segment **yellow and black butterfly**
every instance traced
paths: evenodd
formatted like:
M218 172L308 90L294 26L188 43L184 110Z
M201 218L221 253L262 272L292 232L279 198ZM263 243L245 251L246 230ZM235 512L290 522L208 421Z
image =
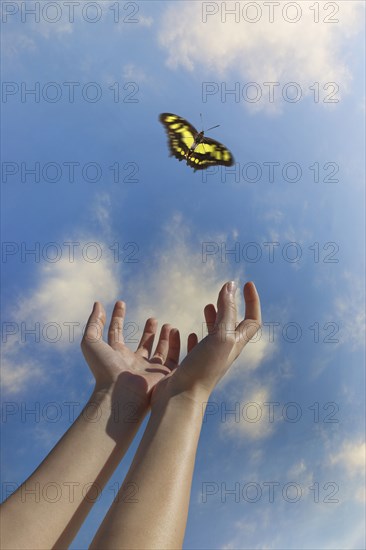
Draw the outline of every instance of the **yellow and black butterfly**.
M234 159L230 151L221 143L205 136L203 131L199 132L186 120L177 115L170 113L164 113L159 116L160 121L167 131L171 155L176 157L179 161L186 160L187 165L191 166L195 170L202 170L215 165L233 166ZM216 126L209 129L217 128Z

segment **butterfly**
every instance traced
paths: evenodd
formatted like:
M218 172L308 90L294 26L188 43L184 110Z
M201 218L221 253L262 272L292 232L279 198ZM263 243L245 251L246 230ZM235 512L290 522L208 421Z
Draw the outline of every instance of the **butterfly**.
M171 156L175 156L179 161L186 160L187 165L191 166L195 170L202 170L212 166L218 165L231 166L234 164L234 159L230 151L222 144L210 138L204 136L204 131L199 132L185 119L175 114L169 113L162 113L159 117L160 122L163 124L167 132Z

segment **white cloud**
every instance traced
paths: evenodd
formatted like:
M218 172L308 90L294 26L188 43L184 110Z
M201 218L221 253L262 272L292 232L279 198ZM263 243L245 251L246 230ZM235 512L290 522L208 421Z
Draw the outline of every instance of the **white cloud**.
M1 382L3 391L9 394L15 394L23 390L28 384L34 380L36 380L38 384L45 382L46 376L41 366L34 359L26 359L17 352L8 353L4 345L1 362Z
M180 329L182 348L182 352L186 353L186 343L188 334L195 331L200 339L207 334L203 311L206 304L211 303L216 304L218 293L224 283L234 278L242 288L244 281L242 271L236 279L230 265L222 263L218 264L213 258L208 257L206 262L202 261L201 249L198 245L195 251L190 243L192 236L187 228L187 224L180 214L176 214L166 226L164 237L159 247L159 254L155 265L151 267L149 276L138 277L134 279L128 294L135 300L135 306L130 308L130 319L138 323L140 329L140 333L148 316L153 316L157 318L160 326L165 323L169 323ZM249 343L244 350L246 368L254 368L263 360L267 347L264 338L257 343ZM237 295L238 309L242 309L243 299L242 292L238 288ZM218 242L216 237L209 239Z
M342 479L342 497L343 501L353 502L356 506L360 505L364 506L366 502L365 485L366 451L366 444L363 438L345 439L341 445L338 445L337 450L330 454L327 460L327 466L338 467L337 474L337 479Z
M119 18L119 23L116 29L121 32L126 33L127 29L134 32L141 27L149 28L153 25L154 21L153 17L149 16L145 16L137 9L138 5L134 3L130 3L135 7L130 6L128 9L131 11L122 14L122 9ZM127 4L125 8L127 10Z
M107 194L97 194L95 201L91 207L91 217L100 237L75 229L72 238L59 239L59 261L35 265L39 268L37 275L38 284L21 295L7 314L10 323L15 323L8 328L16 333L12 337L10 333L3 348L2 383L5 391L15 393L22 391L30 383L43 383L47 380L48 372L34 356L34 350L30 345L35 342L42 344L37 349L38 354L56 344L60 350L68 348L81 340L82 332L95 301L101 301L106 308L119 298L121 281L119 270L119 263L114 261L114 253L109 248L105 237L111 234L109 211L110 199ZM26 330L36 330L36 335L27 335Z
M345 441L339 451L330 456L330 464L340 464L347 472L351 477L363 475L365 471L366 455L366 443L363 441Z
M86 243L80 242L80 248L84 251L74 262L70 262L68 258L62 259L55 264L43 267L40 274L40 283L30 296L23 299L18 310L18 318L27 319L32 318L44 322L50 321L60 323L67 321L85 322L94 302L98 300L107 304L111 303L118 294L118 283L113 269L102 260L92 263L85 258L94 258L101 250L103 254L108 254L108 247L94 239Z
M273 261L278 261L279 257L283 261L287 261L287 263L296 258L299 262L293 262L291 266L298 266L303 261L308 244L312 242L313 229L302 227L299 229L288 223L282 211L278 210L272 210L262 216L263 220L270 223L262 237L262 242L272 243L272 246L263 247L267 253L267 258L270 258L270 251L273 256ZM289 243L296 243L290 246ZM274 243L280 243L276 246ZM287 245L289 249L287 252Z
M314 479L314 475L312 471L308 467L304 458L299 461L293 464L293 466L289 468L287 476L289 480L299 484L302 487L310 487L313 483ZM312 499L312 495L308 492L304 494L304 498Z
M341 343L354 350L365 346L365 329L366 325L365 296L364 283L363 279L349 272L343 273L343 287L340 292L340 286L338 282L337 295L334 301L335 313L340 322L340 333L342 337Z
M356 489L355 496L355 500L361 503L365 503L366 501L366 489L364 483L363 483Z
M302 459L300 461L295 464L289 469L288 473L289 477L297 477L305 472L307 468L306 467L305 461Z
M41 335L48 323L57 324L62 332L62 338L56 343L63 346L69 342L69 329L67 323L77 323L75 330L75 341L81 338L81 331L90 313L94 301L100 300L106 307L120 297L127 299L129 295L135 302L135 308L128 306L127 321L139 320L140 336L146 317L155 315L161 324L169 322L181 330L183 345L182 350L185 354L186 338L191 331L197 332L200 338L205 334L203 308L207 303L216 302L218 292L225 281L231 278L225 269L215 270L212 262L203 263L200 252L193 252L188 244L189 234L183 219L178 214L167 226L165 232L166 240L159 248L163 251L158 257L157 265L151 268L151 277L135 277L121 297L118 263L114 262L112 251L108 247L104 238L111 233L109 214L110 196L100 194L91 209L91 217L98 226L99 234L103 236L103 241L92 235L62 239L62 242L78 242L73 259L68 247L62 247L63 257L57 262L43 265L38 274L38 285L23 295L13 308L12 319L19 324L24 321L29 327L39 322ZM8 354L3 376L4 386L12 391L23 388L29 380L29 372L36 378L42 376L42 369L34 366L26 357L25 345L19 354L9 341ZM248 363L255 363L261 360L263 353L262 346L248 345ZM49 341L57 335L57 328L49 327L43 340ZM99 262L87 261L97 254L102 254Z
M119 263L115 261L114 251L109 248L108 238L111 241L111 228L110 217L111 199L107 193L97 193L90 209L90 217L96 230L95 235L79 229L73 232L73 237L65 238L60 241L59 245L61 253L59 262L42 264L38 275L39 283L37 287L21 298L14 308L14 313L18 320L35 320L43 324L50 322L55 322L62 326L66 322L74 322L84 326L95 301L100 301L106 306L118 299L120 287L120 278L117 270ZM65 343L65 339L61 338L61 342ZM71 243L77 243L73 247Z
M26 13L26 5L20 6L19 14L21 14L18 19L22 18L26 21L22 25L22 32L17 34L17 39L22 41L22 37L26 37L26 33L35 38L39 35L46 39L55 39L55 37L64 38L64 35L68 35L73 32L75 21L81 18L81 12L75 11L74 21L67 11L65 6L59 5L55 3L48 3L42 6L42 3L33 5L34 13Z
M154 265L149 266L150 274L147 278L145 270L124 283L122 294L119 264L114 262L113 254L106 244L105 235L111 234L109 215L109 197L99 195L92 209L92 219L98 222L103 241L93 236L61 240L64 242L79 242L72 262L68 253L57 262L43 265L38 274L38 285L26 293L13 307L12 319L19 324L23 321L32 326L39 322L41 333L45 331L43 340L49 341L58 336L56 324L60 327L63 336L56 343L60 346L70 343L68 323L76 323L74 342L81 338L81 332L90 313L93 303L97 300L109 307L118 297L127 300L127 322L136 322L140 332L134 336L138 341L146 320L150 315L156 317L161 325L167 322L180 329L182 341L182 355L186 353L187 335L195 331L200 339L206 335L203 307L209 303L216 303L219 290L226 281L236 278L241 287L244 283L242 271L239 278L234 276L230 264L217 263L211 258L203 263L200 245L195 248L189 243L192 237L186 223L180 214L175 215L167 225ZM232 369L224 378L223 384L240 373L257 368L269 351L269 345L264 337L257 342L248 344L241 359L235 363ZM15 361L15 353L8 353L8 372L17 372L18 376L8 374L8 387L21 387L21 380L26 381L27 363L24 352ZM242 292L238 290L237 295L238 310L244 310ZM94 262L89 261L98 251L102 253L100 261ZM14 371L15 364L24 366ZM137 348L131 337L132 349ZM54 323L47 330L47 323ZM63 246L63 252L68 250Z
M270 422L269 407L263 404L270 402L270 387L263 384L257 385L253 385L250 391L246 390L240 400L236 400L234 395L230 401L225 400L225 410L235 410L235 405L237 403L236 408L239 412L239 415L230 414L226 414L222 419L220 430L222 436L227 437L227 436L238 440L238 438L243 441L252 440L259 440L267 438L274 432L275 426L275 422Z
M211 302L215 303L218 291L224 282L215 270L210 260L203 264L200 254L192 251L188 242L189 232L180 214L176 214L166 226L163 238L159 245L159 253L156 259L156 265L152 266L149 277L134 279L133 286L129 294L135 293L136 307L134 313L143 324L149 314L158 318L160 324L167 322L178 328L184 338L191 332L197 332L200 337L202 336L203 308L206 304Z
M320 3L320 23L314 23L314 12L308 8L308 3L302 3L300 7L302 15L297 23L287 22L281 14L282 7L277 8L273 23L269 22L268 7L262 6L262 15L257 23L246 22L242 15L246 2L212 3L219 11L204 21L205 4L193 2L175 3L166 10L159 35L159 43L167 52L167 66L173 69L184 68L189 71L195 71L208 82L214 78L216 82L226 79L227 89L233 89L235 82L257 82L266 94L266 100L254 103L242 102L256 110L278 108L278 104L268 102L268 89L262 83L269 82L278 82L283 85L292 82L298 83L304 95L314 94L308 88L315 82L319 82L321 91L323 85L329 82L337 82L342 92L347 91L351 85L352 76L347 66L347 58L343 51L347 41L362 29L362 3L350 1L341 3L338 23L323 23L323 19L331 13L326 11L326 6ZM222 20L221 9L233 9L237 5L240 11L238 23L232 14ZM282 98L280 85L275 93L275 97ZM248 14L247 18L254 19L254 14ZM216 100L221 101L220 91Z
M329 348L329 351L333 350L337 353L338 347L342 345L346 349L352 352L364 349L366 345L365 334L366 322L364 276L358 269L355 262L355 266L351 265L354 271L344 270L340 272L336 271L322 270L317 271L313 278L313 283L316 288L327 288L332 291L332 300L324 314L323 323L328 323L330 318L334 321L334 326L329 325L328 330L328 335L329 339L335 340ZM330 355L328 358L323 358L318 365L314 363L313 370L317 377L332 359Z
M112 206L112 202L111 198L109 194L100 192L96 194L96 198L93 206L91 212L92 217L98 225L100 231L105 238L106 239L111 240L111 223L110 214Z
M122 76L124 80L141 82L146 81L147 77L145 72L134 64L133 63L129 63L125 65L124 65L122 69Z
M279 209L272 208L272 209L267 210L263 216L263 219L270 222L275 223L278 225L283 222L284 218L285 220L285 215L283 211Z
M138 16L138 24L142 26L149 27L152 25L154 20L153 19L151 16L144 16L140 14Z
M80 341L83 328L90 314L94 301L101 301L105 306L111 304L119 295L119 282L113 260L101 261L92 264L82 257L75 254L75 262L70 262L68 258L62 259L57 263L41 267L39 274L39 285L25 294L13 308L12 321L16 323L17 333L13 338L18 340L24 336L26 343L21 346L13 346L12 336L8 336L8 343L4 347L2 369L2 382L4 390L13 393L22 391L29 382L43 383L47 378L47 370L43 368L35 358L28 355L34 355L34 349L30 352L27 342L34 342L35 336L31 335L27 336L25 331L36 328L40 344L64 346L70 345L75 346L75 342ZM108 249L100 241L98 244L104 252ZM84 243L80 243L81 250Z
M7 31L6 33L4 32L2 43L2 55L6 58L11 58L12 62L17 57L25 50L28 52L32 52L36 50L35 41L31 38L22 33L14 31Z

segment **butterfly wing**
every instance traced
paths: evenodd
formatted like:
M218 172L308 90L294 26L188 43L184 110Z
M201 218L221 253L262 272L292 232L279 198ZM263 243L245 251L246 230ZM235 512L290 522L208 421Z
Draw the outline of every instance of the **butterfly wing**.
M212 166L218 165L231 166L234 164L234 159L230 151L221 143L213 139L204 137L202 141L197 146L187 160L187 163L196 170L202 170Z
M162 113L159 118L167 131L170 151L179 161L186 160L187 164L195 170L202 170L214 165L219 165L230 166L234 164L234 160L232 154L224 145L217 141L210 138L203 137L193 150L191 148L199 134L195 128L185 119L177 115L170 113Z
M164 113L159 116L160 121L164 126L168 135L168 140L171 156L175 156L180 161L185 159L190 149L194 142L195 138L198 134L197 130L187 121L180 116L170 113Z

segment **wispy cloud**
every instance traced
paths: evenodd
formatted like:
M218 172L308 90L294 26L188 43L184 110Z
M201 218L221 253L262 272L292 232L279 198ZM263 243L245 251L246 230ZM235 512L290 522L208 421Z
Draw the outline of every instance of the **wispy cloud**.
M343 275L343 288L340 288L339 281L337 294L334 300L334 307L337 318L340 319L342 339L342 343L353 350L365 347L365 330L366 326L365 297L364 282L361 278L347 271Z
M30 344L35 343L40 344L43 351L50 345L57 346L58 350L68 349L81 339L83 329L91 311L94 301L100 301L106 306L111 305L120 295L121 279L118 264L114 261L114 257L104 237L110 233L109 205L110 201L108 195L97 195L91 210L91 217L94 221L94 226L99 229L99 234L91 234L81 229L75 229L70 237L61 239L61 243L74 243L75 247L71 246L65 247L59 261L42 265L36 264L38 284L24 292L6 313L8 332L3 349L2 381L4 390L14 393L22 391L30 381L40 383L47 381L47 369L41 366L39 358L34 356L35 352ZM37 353L42 351L37 344Z
M243 16L245 9L245 2L230 3L230 10L237 9L238 14L225 15L224 11L229 9L227 3L205 3L211 6L208 10L212 15L206 14L205 6L200 3L190 2L174 4L167 9L163 19L159 35L160 44L167 52L167 66L172 69L183 68L201 75L213 76L228 80L228 88L232 89L236 81L260 83L271 82L282 83L295 82L300 85L305 96L310 94L309 86L316 82L323 83L334 82L340 84L343 92L351 87L352 78L343 49L347 41L362 29L362 7L360 2L342 2L337 23L322 22L327 13L322 10L322 17L318 23L314 23L314 14L303 2L300 8L302 14L296 23L290 23L283 16L279 5L271 23L268 8L261 4L261 16L257 22L249 22L245 19L253 19L253 13ZM272 103L266 102L242 103L257 111L264 107L270 110L276 108L277 101ZM281 98L281 93L276 96ZM294 14L288 16L293 18Z
M203 262L200 248L193 244L194 238L182 214L176 213L166 226L159 247L160 253L150 271L149 277L135 277L128 291L135 304L131 312L133 319L138 321L140 329L149 315L157 316L160 325L167 322L180 329L183 349L185 353L186 338L190 332L196 332L200 340L207 334L203 311L206 304L211 303L216 304L218 293L224 283L234 278L238 274L234 273L228 264L219 264L210 258ZM248 368L253 368L258 365L265 355L266 345L263 338L257 343L249 343L244 351ZM237 290L237 302L242 311L243 296L241 292ZM242 286L245 281L239 279L238 284Z
M235 410L235 405L239 414L235 415L229 414L225 416L225 421L221 423L220 429L222 437L228 437L245 442L249 439L252 440L262 440L272 435L275 429L275 423L270 421L268 410L264 404L271 402L271 390L269 385L252 383L250 390L246 389L242 394L240 400L235 392L231 392L231 399L225 401L225 405L227 409Z
M154 19L150 16L144 16L141 14L140 13L138 17L139 25L140 25L144 27L151 27L154 21Z
M340 450L330 456L330 464L340 464L347 472L351 476L358 476L365 472L366 456L366 445L364 441L354 441L346 440L343 444Z
M34 52L36 49L35 41L31 37L27 36L23 33L12 30L4 32L4 36L2 42L2 55L12 61L25 51Z
M1 364L1 382L4 393L10 394L15 394L23 390L29 382L37 381L38 384L42 384L46 382L47 378L47 374L39 363L34 359L26 359L26 353L23 353L23 350L16 350L8 351L3 344L3 348Z
M123 66L122 71L122 76L124 80L131 81L143 82L147 80L147 76L145 71L141 68L137 66L133 63L128 63Z
M14 306L11 316L11 321L17 329L14 337L19 341L22 337L26 342L21 346L12 345L12 336L8 336L8 342L3 348L2 382L4 390L14 393L23 389L29 381L38 382L47 380L47 368L40 366L40 361L34 357L34 349L26 343L37 339L40 344L57 345L58 349L75 345L75 341L80 341L83 329L95 301L100 300L105 306L110 304L119 296L120 283L113 261L106 262L88 263L82 256L71 263L66 259L40 269L38 274L39 282L36 288L28 290ZM36 332L38 336L25 335L30 329ZM108 248L99 242L102 250ZM36 350L40 352L39 345Z

